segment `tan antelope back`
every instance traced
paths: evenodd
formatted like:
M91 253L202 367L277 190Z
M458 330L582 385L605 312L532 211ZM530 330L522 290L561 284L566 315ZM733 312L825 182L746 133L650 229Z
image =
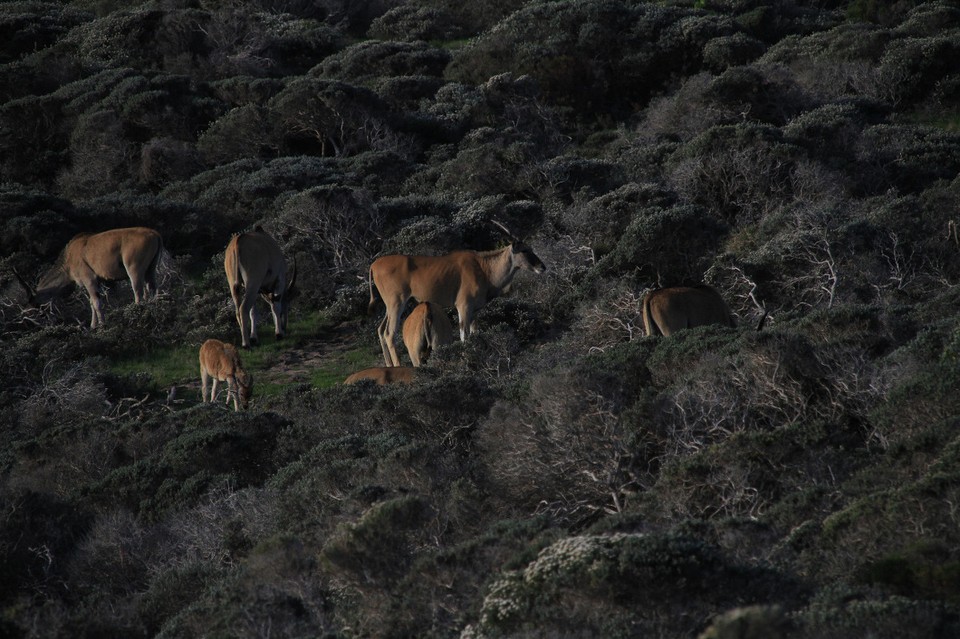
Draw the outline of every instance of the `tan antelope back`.
M62 252L59 263L46 272L34 290L20 277L21 282L27 290L32 305L42 304L62 295L74 284L81 286L86 290L91 307L91 328L96 328L104 323L99 286L101 281L111 282L128 278L132 286L135 303L140 303L146 299L148 294L157 290L156 273L163 251L162 238L157 231L144 227L130 227L110 230L98 233L82 233L71 239Z
M395 367L375 367L369 368L353 373L345 379L344 384L355 384L363 380L373 380L376 384L380 385L396 383L404 383L408 384L413 382L415 375L415 371L414 367L399 366Z
M453 342L453 331L452 326L445 311L436 304L428 302L419 303L404 321L402 329L403 340L414 367L418 367L424 364L432 351L440 346L449 344Z
M643 316L645 329L647 336L658 335L669 336L677 331L706 325L717 324L732 327L737 326L732 314L726 303L717 291L706 285L689 287L675 287L658 289L650 292L645 296L643 303Z
M253 390L253 378L242 367L238 350L234 346L215 339L207 339L201 347L199 353L202 401L215 402L218 382L226 382L228 387L226 402L228 405L232 396L235 410L239 411L240 407L247 409ZM208 396L208 384L212 380L212 388Z
M386 315L378 327L378 333L386 365L399 366L400 360L394 341L400 326L400 315L407 301L412 297L420 302L431 302L445 308L455 306L459 317L461 340L465 340L473 328L476 313L491 300L508 290L516 273L523 269L542 274L547 268L528 245L514 238L512 243L500 249L481 252L469 250L456 251L442 256L387 255L376 259L369 268L370 312L374 310L378 297L386 305Z

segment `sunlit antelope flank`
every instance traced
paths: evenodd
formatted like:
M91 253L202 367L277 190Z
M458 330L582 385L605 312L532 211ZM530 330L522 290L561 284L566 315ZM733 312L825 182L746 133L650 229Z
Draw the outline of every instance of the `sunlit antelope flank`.
M428 302L420 302L404 321L402 329L402 338L414 367L418 367L424 364L432 351L440 346L449 344L453 342L453 329L445 311L435 304Z
M62 296L75 284L83 287L88 295L91 308L91 329L103 324L102 302L99 292L100 283L129 279L133 290L135 304L145 300L149 292L156 292L156 271L162 253L163 243L160 234L155 230L143 227L133 227L110 230L98 233L79 233L67 243L57 263L43 275L35 290L17 273L18 279L27 291L32 305L40 305Z
M276 241L258 225L254 231L233 236L226 249L224 267L230 291L236 310L236 316L240 328L243 348L247 348L258 341L256 329L256 298L258 294L271 306L277 340L285 334L290 302L295 290L296 262L289 274L283 253Z
M659 335L668 336L680 330L714 324L735 327L736 323L730 310L726 303L717 291L706 285L689 287L676 287L653 290L646 295L643 302L643 320L647 336Z
M416 370L412 367L402 366L396 366L394 367L374 367L361 370L352 374L345 379L344 384L355 384L363 380L371 380L380 385L396 383L404 383L408 384L413 382Z
M201 382L201 393L202 401L213 403L216 399L218 381L227 383L228 388L226 401L228 405L232 397L235 410L239 411L240 407L247 409L253 389L253 377L242 368L238 350L234 346L215 339L208 339L200 348L199 355ZM211 381L212 385L208 396L208 385Z
M459 318L461 340L465 340L473 328L477 312L491 300L505 292L520 269L541 273L547 268L528 246L511 235L512 243L500 249L481 252L469 250L460 250L441 256L386 255L374 260L369 270L370 303L368 311L373 312L379 296L386 306L386 316L377 329L385 361L388 366L399 366L400 362L395 343L402 310L409 299L436 304L443 308L456 307Z

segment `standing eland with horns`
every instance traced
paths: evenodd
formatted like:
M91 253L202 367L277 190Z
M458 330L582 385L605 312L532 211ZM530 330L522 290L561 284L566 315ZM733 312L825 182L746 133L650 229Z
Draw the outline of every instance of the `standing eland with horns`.
M400 362L395 343L402 310L409 299L436 304L441 307L456 307L459 317L461 340L465 340L473 329L477 312L491 300L506 291L518 270L527 270L540 274L547 268L529 246L515 237L501 223L493 222L511 238L511 243L500 249L488 251L459 250L442 256L387 255L376 259L369 268L370 312L374 310L379 295L386 307L386 316L377 329L385 361L388 366L399 366Z
M288 274L285 258L277 242L258 225L253 231L233 236L226 249L224 267L230 291L236 310L236 316L241 332L242 348L250 348L251 342L257 344L255 304L258 293L270 306L274 321L276 338L281 339L285 333L290 302L293 296L296 277L296 261Z
M163 244L160 234L153 229L142 227L130 227L110 230L98 233L80 233L68 242L62 253L58 264L50 269L40 280L35 291L19 274L15 274L28 293L32 305L40 305L64 294L74 283L86 289L91 307L91 330L103 324L102 302L99 290L100 282L111 282L128 278L132 286L135 304L145 300L149 292L156 292L156 271L162 254Z

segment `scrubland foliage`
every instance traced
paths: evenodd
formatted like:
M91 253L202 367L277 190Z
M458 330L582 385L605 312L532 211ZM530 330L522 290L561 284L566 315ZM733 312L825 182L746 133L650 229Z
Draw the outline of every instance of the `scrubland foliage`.
M960 6L955 2L556 1L338 0L65 0L0 2L0 539L0 637L236 637L952 637L960 635L960 235ZM541 276L523 273L479 314L477 334L436 351L411 386L338 385L312 371L337 354L359 369L380 363L375 319L367 316L367 268L378 255L494 249L506 241L489 221L507 224L549 267ZM261 390L246 413L199 403L195 351L207 337L236 341L222 254L231 235L263 224L297 263L296 337L250 353ZM35 307L20 278L34 286L76 233L142 225L160 230L166 249L158 297L134 306L129 284L104 285L108 324L88 332L83 290ZM703 282L721 291L739 324L645 337L642 298L650 288Z

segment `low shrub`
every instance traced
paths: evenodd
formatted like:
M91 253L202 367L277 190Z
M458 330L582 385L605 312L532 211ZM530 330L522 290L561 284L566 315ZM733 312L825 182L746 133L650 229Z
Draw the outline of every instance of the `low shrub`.
M681 592L686 602L706 614L719 612L717 607L731 601L721 584L749 580L750 570L730 564L714 549L697 540L675 535L617 534L608 535L585 535L565 538L542 550L536 560L519 570L505 573L489 587L478 622L464 631L467 637L518 635L536 627L539 631L549 628L559 632L566 627L586 628L602 634L634 632L641 628L663 632L667 624L673 633L691 633L699 623L677 616L664 616L662 608ZM657 609L635 607L640 601L657 604Z
M322 551L323 558L361 582L369 580L397 580L409 568L417 546L416 537L425 522L432 514L430 505L420 497L408 496L379 503L368 509L356 523L344 526L337 530L326 543Z

